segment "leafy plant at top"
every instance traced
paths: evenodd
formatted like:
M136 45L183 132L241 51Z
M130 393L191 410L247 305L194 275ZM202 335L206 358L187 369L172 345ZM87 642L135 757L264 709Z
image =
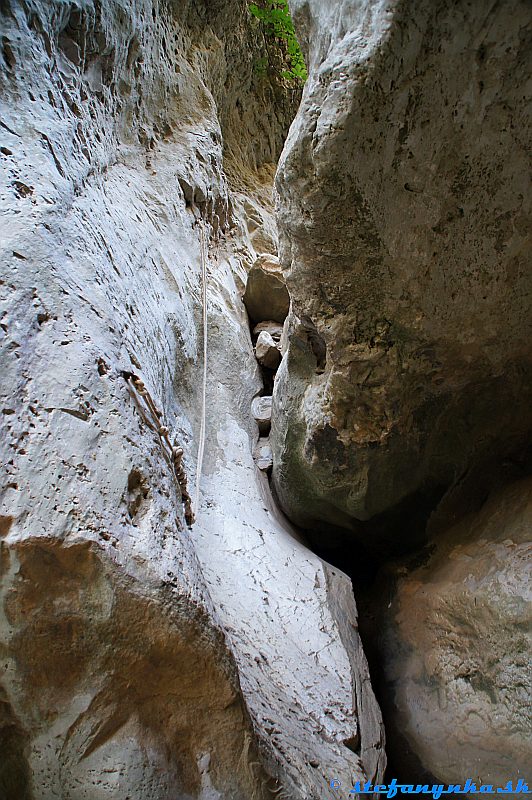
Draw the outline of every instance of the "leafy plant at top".
M249 3L249 10L252 15L263 22L269 35L281 39L286 42L290 66L290 70L284 70L281 74L284 78L297 80L304 82L307 78L307 72L306 67L299 43L296 37L292 20L289 12L287 0L269 1L261 8L255 3Z

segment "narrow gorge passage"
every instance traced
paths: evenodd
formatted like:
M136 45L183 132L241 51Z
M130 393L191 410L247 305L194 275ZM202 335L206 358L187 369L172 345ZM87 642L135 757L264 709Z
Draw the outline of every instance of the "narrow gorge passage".
M282 284L278 262L274 254L262 253L253 263L239 290L232 289L238 324L236 328L240 351L227 348L227 338L209 338L209 350L205 473L202 477L202 504L193 530L195 547L220 618L243 661L255 652L253 669L243 666L241 675L254 676L247 694L270 741L294 771L294 787L310 770L310 779L303 790L310 797L316 781L326 788L330 782L320 743L322 720L326 722L332 746L328 755L345 782L353 763L361 776L374 778L382 773L384 758L380 715L369 685L366 664L356 630L354 600L346 577L317 560L272 500L267 474L271 471L271 455L266 437L271 406L254 418L252 411L274 385L274 364L278 364L281 322L288 312L288 296ZM208 329L215 332L228 322L213 300L220 296L218 284L233 284L223 242L214 245L208 271ZM261 310L253 309L254 279L262 286L258 294ZM238 408L238 418L227 418L226 407ZM321 708L324 688L329 700ZM355 630L344 631L349 619ZM298 725L305 733L301 740L297 733ZM349 636L350 648L341 636ZM273 281L273 292L265 285ZM303 609L306 622L300 625ZM288 711L290 724L283 718ZM364 706L364 718L358 711Z
M532 18L529 0L485 4L484 0L256 0L4 0L0 5L0 453L0 800L316 800L367 796L351 786L397 780L482 786L482 792L521 797L532 765L530 544L532 525L532 338L529 175Z
M482 508L493 489L524 480L531 471L532 463L527 448L520 447L505 459L484 463L483 470L446 498L447 487L437 487L408 499L389 513L359 525L349 532L323 524L318 531L300 529L297 534L302 542L327 562L346 573L352 581L358 612L358 624L371 675L372 685L384 716L387 761L386 780L397 779L405 783L438 785L442 779L426 768L399 724L393 670L396 660L394 633L398 589L401 579L409 582L419 569L428 566L436 548L433 536L448 525L449 506L456 510L462 502L475 512ZM247 309L255 354L262 369L263 388L252 404L251 411L259 429L259 440L253 452L258 469L268 474L273 499L276 503L275 487L271 486L272 454L269 437L271 425L272 399L277 369L288 348L288 338L290 299L283 282L277 258L272 255L259 256L249 273L243 298ZM326 366L314 341L316 333L307 322L307 336L319 370ZM482 679L493 703L497 702L495 692L489 686L493 678L485 674ZM358 753L360 743L358 736L346 741ZM426 623L417 609L412 610L420 617L417 623L421 630ZM283 397L276 397L281 405Z

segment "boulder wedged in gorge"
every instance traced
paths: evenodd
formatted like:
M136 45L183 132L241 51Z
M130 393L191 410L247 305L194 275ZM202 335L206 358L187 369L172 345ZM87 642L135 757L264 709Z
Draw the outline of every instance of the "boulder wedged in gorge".
M248 271L262 249L275 243L271 178L298 94L258 75L254 67L267 47L244 2L113 2L11 2L2 3L1 98L2 219L0 309L2 462L6 467L0 500L1 578L0 631L0 795L6 800L62 798L136 800L279 798L322 798L331 779L379 778L384 768L382 728L357 630L356 610L347 578L336 571L334 593L328 568L304 546L271 505L267 482L254 465L252 453L258 430L249 408L262 387L241 298ZM187 529L181 495L161 431L169 430L194 496L202 405L202 264L207 272L208 364L206 445L197 522ZM147 397L134 387L138 376L161 414L156 420Z
M263 366L269 369L275 370L279 365L281 358L281 353L276 343L271 335L265 331L264 331L259 334L255 347L255 354L258 362Z
M277 257L269 254L263 254L256 259L249 272L243 300L250 317L254 322L273 321L282 324L288 315L290 300L281 269Z
M271 396L261 396L254 398L251 407L251 412L253 417L257 423L260 434L268 434L271 426L271 404L272 400Z
M472 470L482 477L485 464L495 464L519 448L531 430L531 338L529 257L526 240L530 217L527 156L529 143L527 77L530 73L529 2L493 5L480 2L343 2L339 4L296 0L291 5L298 34L308 52L309 74L301 104L281 158L278 173L280 256L296 320L287 355L277 374L273 413L274 482L281 504L292 520L318 532L329 524L363 533L365 521L432 505ZM322 369L316 355L316 342L324 353Z
M257 324L253 329L253 335L257 336L264 331L270 334L276 342L280 342L282 335L283 329L283 325L270 320L268 320Z
M443 783L463 783L467 777L478 783L506 786L508 780L531 777L532 741L529 697L532 690L530 670L530 632L532 625L531 569L532 480L528 479L513 484L492 495L481 511L467 517L435 542L423 557L387 566L379 588L371 602L379 644L377 657L383 666L384 686L382 691L387 727L389 756L394 763L419 774L419 765Z

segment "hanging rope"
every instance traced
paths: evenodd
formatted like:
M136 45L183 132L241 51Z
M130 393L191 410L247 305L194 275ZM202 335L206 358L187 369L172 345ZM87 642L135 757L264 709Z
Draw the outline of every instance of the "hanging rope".
M207 320L207 249L204 226L204 222L200 222L201 264L202 296L202 316L203 338L203 368L202 391L201 419L198 452L196 478L194 510L195 515L198 516L200 501L200 482L204 455L206 424L206 402L207 380L207 357L208 353Z
M139 408L143 418L149 428L158 434L165 459L172 465L174 476L181 495L184 506L185 519L188 525L192 525L195 520L192 508L192 502L187 487L187 476L182 463L183 453L183 448L178 446L177 442L171 443L168 428L162 424L162 413L157 407L150 393L141 378L133 373L124 370L122 374L125 379L135 390L144 402L151 419L147 417L141 406Z

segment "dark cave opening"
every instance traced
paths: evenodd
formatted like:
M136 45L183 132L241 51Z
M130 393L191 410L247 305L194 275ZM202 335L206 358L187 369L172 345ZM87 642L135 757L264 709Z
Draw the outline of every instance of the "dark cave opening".
M392 604L395 580L393 566L400 564L407 569L413 569L429 558L433 548L427 537L427 525L433 511L445 494L446 487L434 486L406 499L395 509L360 525L355 535L346 531L342 532L335 528L332 546L324 546L327 536L325 527L318 532L305 532L312 550L321 558L344 572L351 580L357 606L359 631L367 661L373 689L382 713L386 737L387 768L384 779L388 783L393 777L401 782L418 784L440 782L425 769L396 724L397 710L393 701L393 687L386 674L384 655L387 646L383 631L383 621ZM404 536L404 529L408 530L408 536Z
M384 779L387 784L393 778L406 783L437 783L441 782L425 769L396 724L397 709L393 701L393 687L387 678L383 656L387 644L382 634L382 617L391 606L394 590L394 577L388 566L401 559L382 559L359 542L355 545L346 542L333 548L318 547L313 545L312 549L319 557L346 573L351 580L358 613L358 627L371 678L372 687L382 713L386 738L385 748L387 757L387 766ZM430 555L430 544L410 553L410 562L412 567Z

